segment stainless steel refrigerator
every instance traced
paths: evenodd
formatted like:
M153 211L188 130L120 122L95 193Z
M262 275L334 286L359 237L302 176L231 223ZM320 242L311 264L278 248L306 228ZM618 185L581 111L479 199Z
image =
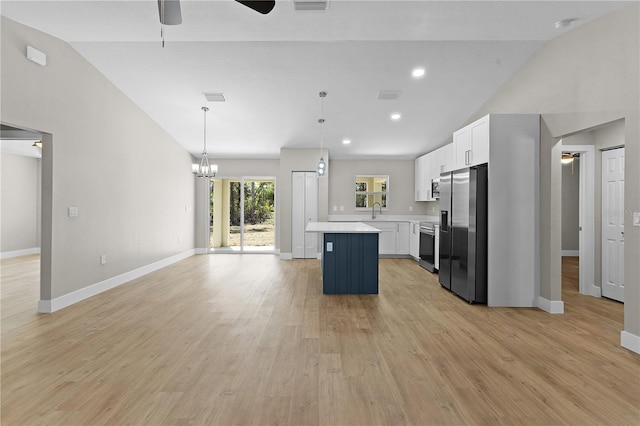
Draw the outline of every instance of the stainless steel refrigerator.
M471 303L487 303L487 164L441 174L440 183L440 265L439 278L440 284Z

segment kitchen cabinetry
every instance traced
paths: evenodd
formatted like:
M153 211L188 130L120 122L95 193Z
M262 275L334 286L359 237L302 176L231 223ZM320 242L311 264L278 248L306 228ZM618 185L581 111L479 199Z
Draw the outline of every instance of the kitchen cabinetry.
M430 192L431 188L430 183L430 179L427 186L427 170L428 166L427 164L429 159L427 154L415 159L415 201L428 201L430 198Z
M410 252L410 229L409 222L397 222L396 247L396 254L401 255L408 255Z
M435 201L432 191L432 181L439 178L441 171L446 170L451 170L453 166L452 144L448 144L436 150L419 157L415 161L415 201Z
M454 166L453 143L450 143L438 149L439 161L437 175L439 178L440 173L453 170Z
M409 226L409 222L383 221L369 221L364 223L380 230L379 239L379 255L408 255L410 250L409 243L410 234Z
M373 222L363 222L366 224L378 228L381 232L379 235L379 254L383 255L388 254L396 254L396 242L397 226L397 222L371 221Z
M453 147L454 169L464 168L489 162L489 116L486 116L453 133Z
M409 254L416 260L420 259L419 258L420 230L419 222L410 222L409 248Z

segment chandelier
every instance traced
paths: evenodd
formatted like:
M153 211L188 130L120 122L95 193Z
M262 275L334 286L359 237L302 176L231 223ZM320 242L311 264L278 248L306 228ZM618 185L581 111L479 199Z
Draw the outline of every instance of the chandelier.
M218 171L218 166L214 164L210 165L207 152L206 141L206 116L209 109L208 107L203 107L201 108L204 113L204 125L203 138L204 140L202 156L200 164L192 164L192 172L198 177L204 178L208 178L215 177Z

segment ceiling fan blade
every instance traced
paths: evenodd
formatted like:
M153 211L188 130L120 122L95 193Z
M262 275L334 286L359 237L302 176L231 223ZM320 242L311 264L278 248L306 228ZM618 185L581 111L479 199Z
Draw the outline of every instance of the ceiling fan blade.
M182 23L181 9L179 0L158 0L158 6L160 22L165 25L177 25Z
M237 2L242 4L262 14L268 14L274 8L276 1L248 1L236 0Z

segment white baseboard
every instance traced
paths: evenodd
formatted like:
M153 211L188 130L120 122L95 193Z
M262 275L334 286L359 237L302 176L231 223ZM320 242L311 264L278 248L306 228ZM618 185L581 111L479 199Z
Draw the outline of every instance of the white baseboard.
M621 331L621 346L636 353L640 354L640 337L625 331Z
M59 310L86 299L123 284L147 274L163 268L177 262L194 255L197 250L191 249L139 268L83 288L51 300L38 300L38 313L51 313Z
M549 313L556 314L564 314L564 302L560 301L551 301L547 299L540 296L538 299L538 307L543 310Z
M0 253L0 259L5 259L23 256L35 254L40 254L40 250L39 246L34 248L24 249L11 251L1 252Z
M592 288L591 294L593 297L597 297L600 298L601 296L601 287L595 286L595 284Z
M579 256L579 250L562 250L561 256L562 254L563 258L564 256L568 256L575 257Z
M283 260L293 260L292 253L282 253L281 251L280 255L280 259Z

